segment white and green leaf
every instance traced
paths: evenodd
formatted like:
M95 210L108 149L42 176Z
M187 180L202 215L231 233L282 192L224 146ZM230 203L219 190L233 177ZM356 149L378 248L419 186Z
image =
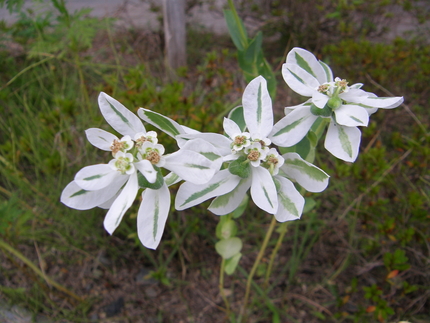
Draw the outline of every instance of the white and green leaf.
M290 88L295 92L303 96L307 97L311 97L316 90L320 84L316 77L310 74L305 70L295 64L286 64L288 63L282 65L282 74L285 81Z
M337 123L341 125L350 127L363 126L367 126L369 121L369 115L366 109L360 106L351 104L344 104L338 109L334 111Z
M98 101L101 112L106 120L115 130L123 135L128 135L133 138L136 133L142 132L146 132L145 128L139 118L119 102L102 91L98 97Z
M262 76L258 76L249 83L245 89L242 98L244 114L244 118L248 129L251 134L255 134L260 136L263 138L267 137L273 126L273 119L272 102L267 87L267 81Z
M165 184L158 190L146 189L142 194L142 201L138 210L137 223L138 236L142 244L149 249L156 249L160 243L164 230L170 208L170 193L166 184Z
M223 195L216 197L212 202L208 208L208 210L217 215L225 215L230 213L236 210L241 204L245 196L251 185L251 178L241 179L235 188L231 191Z
M178 135L187 133L176 121L175 121L159 113L143 108L139 108L138 112L138 116L143 120L148 123L152 125L174 138Z
M213 145L222 156L230 154L231 150L230 145L232 141L230 139L223 135L215 133L199 133L195 134L182 134L177 136L176 139L178 143L179 147L183 147L189 141L195 139L202 139L208 142Z
M306 135L318 117L312 114L308 105L304 105L295 109L286 116L280 120L275 124L271 133L269 137L272 141L275 144L282 147L290 147L296 144L302 140Z
M326 189L329 181L329 175L319 168L305 160L296 153L287 153L281 156L284 158L284 163L281 169L288 177L296 181L304 188L308 191L313 192L320 192Z
M337 124L330 122L325 141L324 145L327 150L336 157L345 161L350 162L354 162L358 155L359 147L361 139L361 134L360 130L356 127L347 127Z
M237 237L230 237L232 238L224 239L219 241L215 244L215 248L217 252L223 259L227 259L231 258L236 255L241 251L243 245L241 239Z
M278 206L277 191L271 175L269 171L262 167L252 167L252 174L251 195L252 199L257 206L261 209L271 214L275 214L277 210Z
M203 184L208 182L214 175L219 168L219 163L211 161L211 160L197 152L189 150L180 149L180 150L172 154L165 156L165 163L163 167L173 172L186 181L191 182L195 184Z
M96 128L91 128L86 130L85 131L86 135L89 142L94 146L102 150L107 151L111 151L111 146L114 140L118 140L118 138L114 135L104 130Z
M175 203L175 208L178 210L183 210L201 203L211 198L223 195L233 190L241 180L238 176L231 175L227 169L219 171L207 184L198 185L188 182L183 183L180 187L177 193Z
M315 56L310 52L301 48L295 47L288 54L286 60L286 64L294 64L304 70L318 80L320 84L327 82L330 82L326 80L330 78L331 70L325 63L321 64L321 62L317 60ZM331 74L331 80L333 77Z
M75 181L82 189L87 190L98 190L103 189L122 176L128 176L126 175L122 175L117 171L113 170L109 165L105 164L96 164L98 165L93 165L82 168L75 176Z
M106 230L109 234L112 234L118 226L122 219L125 213L130 207L135 199L138 191L138 183L137 174L136 172L129 176L128 182L124 187L122 191L112 205L105 217L104 222L104 226Z
M278 208L275 217L277 221L282 222L296 220L300 218L304 208L305 201L302 195L298 192L293 183L289 180L280 176L275 176L276 185L278 194Z

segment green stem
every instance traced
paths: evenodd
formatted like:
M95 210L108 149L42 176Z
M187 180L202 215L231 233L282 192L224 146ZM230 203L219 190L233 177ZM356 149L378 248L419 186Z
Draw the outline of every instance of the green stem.
M277 241L276 245L271 254L269 264L266 272L264 284L264 288L265 290L268 286L269 279L273 268L274 260L282 244L285 235L287 231L287 223L289 222L285 222L280 224L280 234Z
M259 252L252 268L247 280L246 289L243 303L238 321L238 322L242 322L242 318L246 319L246 317L244 317L249 297L251 285L256 271L259 264L264 254L271 236L275 227L276 223L277 222L275 217L273 216L269 227L262 244Z
M223 257L221 264L219 280L219 286L220 294L225 304L227 313L226 313L229 318L230 315L230 305L228 300L225 294L224 287L224 280L225 264L225 260Z
M32 262L17 250L4 241L0 239L0 247L9 252L19 259L23 262L38 275L41 277L50 285L70 296L80 302L83 302L83 299L67 289L53 280L49 277L47 276Z

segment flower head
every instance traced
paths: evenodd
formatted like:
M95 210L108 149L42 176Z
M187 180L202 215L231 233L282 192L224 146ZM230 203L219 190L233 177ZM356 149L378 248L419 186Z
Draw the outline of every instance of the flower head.
M310 191L315 192L324 190L328 183L328 175L317 167L305 161L298 155L294 153L285 154L281 156L274 147L270 148L272 140L273 117L272 104L267 88L266 80L260 76L249 83L242 96L244 127L240 128L234 120L228 118L224 118L224 130L230 138L214 134L206 136L207 140L224 152L224 161L228 163L228 168L220 171L207 184L199 185L186 182L179 188L175 202L176 209L181 210L198 204L208 199L215 197L209 208L214 214L223 215L229 213L236 209L242 201L247 191L250 190L252 199L257 206L267 212L275 215L277 220L282 221L298 219L301 215L304 204L304 199L293 185L292 179ZM236 137L245 133L250 134L249 138L250 144L237 150L230 148L235 146ZM179 136L186 140L195 139L198 134L184 134Z
M304 138L317 119L322 118L328 121L329 126L325 141L325 148L338 158L352 162L357 159L361 135L358 126L368 126L369 116L380 108L390 109L399 106L403 101L403 97L378 97L372 93L361 90L362 84L358 83L351 85L344 79L337 78L333 79L333 75L329 66L322 61L318 61L312 53L300 48L294 48L288 53L286 62L283 66L282 72L284 79L292 90L305 97L311 97L308 101L300 105L286 108L286 116L275 125L271 134L272 141L277 145L289 147L294 145Z
M147 132L140 119L120 103L105 93L101 93L99 97L99 107L107 122L118 132L123 135L121 139L104 130L93 128L86 131L87 138L95 147L107 151L111 151L114 158L107 164L101 164L84 167L76 175L74 180L62 191L61 201L69 207L82 210L100 207L109 209L104 221L104 227L111 235L119 224L126 211L131 207L139 190L142 190L142 201L138 213L138 235L143 245L154 250L160 241L170 207L170 195L168 186L182 179L198 184L208 182L220 166L221 156L217 155L212 145L198 140L192 140L177 151L165 156L165 150L163 145L159 144L156 132L152 131ZM173 172L163 178L160 167ZM213 160L206 157L203 153L212 153ZM165 116L164 123L175 122Z

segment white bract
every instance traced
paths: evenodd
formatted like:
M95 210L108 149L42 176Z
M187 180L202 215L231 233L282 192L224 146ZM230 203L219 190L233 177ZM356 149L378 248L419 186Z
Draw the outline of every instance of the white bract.
M297 153L287 153L281 156L276 149L268 147L272 141L273 116L272 107L272 102L267 89L267 82L263 77L259 76L249 83L245 90L242 98L243 108L243 117L246 124L246 129L241 129L235 121L225 118L223 123L224 129L228 137L217 134L178 134L184 141L198 138L202 138L215 145L224 157L224 161L228 163L228 168L220 171L207 183L200 185L190 182L186 182L179 188L175 202L176 209L181 210L191 207L216 196L208 209L218 215L225 215L235 210L245 197L246 192L250 189L252 199L257 206L270 214L274 214L277 220L282 222L300 218L304 204L304 199L295 187L291 180L295 181L309 191L319 192L325 189L328 184L328 175L320 169L304 160Z
M112 152L113 158L108 164L101 164L84 167L76 174L75 179L62 191L61 202L72 208L83 210L99 207L109 209L104 221L104 227L111 235L118 226L125 213L131 206L135 199L139 189L144 189L137 219L138 236L143 245L154 250L158 246L164 229L170 207L170 194L167 186L183 179L196 184L202 184L208 182L219 169L221 162L221 157L213 146L201 139L191 140L179 150L171 154L164 155L165 149L158 141L156 132L152 131L147 132L140 119L120 103L105 93L100 93L98 101L101 112L108 123L124 137L120 138L104 130L93 128L85 131L89 142L99 149ZM173 172L163 178L160 167ZM168 118L164 117L164 122L175 122ZM211 159L204 154L211 153ZM182 131L181 126L175 123Z
M357 126L368 126L369 116L380 108L389 109L399 106L403 101L403 97L378 97L372 93L361 90L362 84L357 83L349 86L347 81L339 78L334 79L330 67L322 61L318 61L312 53L300 48L293 48L287 56L286 62L283 66L282 71L284 79L290 88L297 93L310 99L304 103L297 106L285 108L286 116L275 125L271 134L272 142L278 145L289 147L296 144L304 138L316 120L321 117L330 121L325 141L325 148L335 156L343 160L351 162L355 161L357 157L361 138L361 133Z

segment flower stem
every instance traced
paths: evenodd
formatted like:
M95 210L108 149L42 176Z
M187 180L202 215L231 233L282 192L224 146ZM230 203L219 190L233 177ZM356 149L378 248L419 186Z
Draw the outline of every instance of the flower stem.
M242 318L244 318L244 322L246 321L246 317L244 317L249 297L251 285L256 271L259 264L264 254L271 236L275 227L276 223L276 218L272 215L272 220L269 227L267 231L259 252L252 268L247 280L246 289L243 303L238 321L238 322L242 322Z
M277 241L276 245L271 254L269 264L267 269L266 272L264 284L264 289L268 288L268 284L271 274L273 268L274 260L282 244L282 242L287 231L287 223L289 222L285 222L280 224L280 234Z
M228 318L230 315L230 305L228 300L225 294L224 287L224 280L225 264L225 260L223 257L221 264L219 280L219 286L220 294L224 302L226 307L226 312Z

